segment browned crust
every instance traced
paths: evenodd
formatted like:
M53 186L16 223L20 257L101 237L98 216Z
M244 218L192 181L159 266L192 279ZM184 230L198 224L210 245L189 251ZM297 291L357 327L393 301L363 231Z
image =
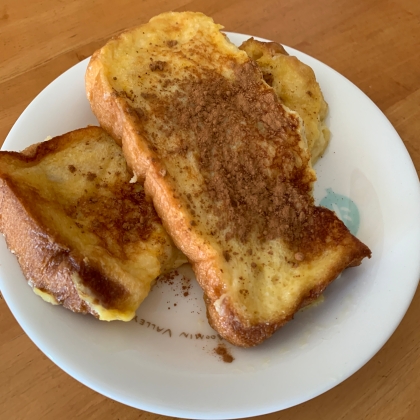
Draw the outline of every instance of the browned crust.
M8 248L16 255L24 275L32 286L50 294L65 307L75 312L90 313L96 317L98 316L79 296L71 278L74 269L69 259L70 249L59 242L49 234L47 227L41 225L37 219L36 215L31 214L31 210L15 195L11 181L0 179L0 230L5 237Z

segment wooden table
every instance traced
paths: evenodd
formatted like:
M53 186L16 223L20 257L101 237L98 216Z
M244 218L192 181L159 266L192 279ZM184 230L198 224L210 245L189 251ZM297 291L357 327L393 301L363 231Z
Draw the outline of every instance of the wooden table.
M251 34L279 41L315 57L337 70L364 91L388 117L401 136L419 172L420 162L420 2L416 0L214 0L119 0L91 0L0 0L0 143L4 139L19 115L37 94L64 71L89 55L109 38L124 29L144 22L154 15L170 9L177 11L187 10L202 11L224 25L226 30ZM371 361L345 382L315 399L281 412L259 417L266 420L311 419L333 420L368 419L394 420L420 419L420 292L416 293L410 309L394 335ZM0 418L5 419L70 419L127 420L132 419L157 420L165 417L140 411L105 398L72 379L42 354L21 330L0 294Z

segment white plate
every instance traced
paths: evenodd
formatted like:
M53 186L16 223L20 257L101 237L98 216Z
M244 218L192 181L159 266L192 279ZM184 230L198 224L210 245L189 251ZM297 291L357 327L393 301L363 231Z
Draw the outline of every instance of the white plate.
M224 364L213 351L219 340L207 323L200 290L192 280L188 297L183 297L182 285L158 284L138 312L137 323L102 323L89 316L76 315L64 309L46 304L31 291L23 277L16 260L1 239L0 276L1 290L14 316L31 339L53 362L85 385L115 400L148 411L170 416L206 419L222 419L248 417L281 410L308 400L336 386L364 365L381 347L391 335L405 314L417 287L420 270L420 193L417 175L401 139L384 115L359 89L335 71L311 57L289 48L289 52L308 64L314 69L330 107L329 125L333 134L328 150L316 166L319 179L315 191L317 202L321 201L329 188L337 193L335 207L357 226L357 216L360 220L357 236L371 248L373 256L359 267L348 270L327 289L324 302L301 312L288 324L261 346L251 349L228 348L235 360ZM19 118L4 143L4 149L19 150L43 139L97 122L90 110L84 91L85 60L63 74L38 95ZM232 41L239 44L249 36L228 33ZM331 194L323 202L331 205Z

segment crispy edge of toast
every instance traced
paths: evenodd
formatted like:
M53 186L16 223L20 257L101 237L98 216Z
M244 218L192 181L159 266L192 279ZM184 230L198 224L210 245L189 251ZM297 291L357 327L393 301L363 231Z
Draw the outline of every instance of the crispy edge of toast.
M44 228L30 215L25 207L16 196L7 181L1 180L0 185L0 229L5 237L8 248L15 254L23 273L29 284L38 295L47 300L45 294L49 297L48 302L56 304L61 304L74 312L85 313L90 313L96 317L99 315L87 304L80 297L72 280L72 274L75 270L67 257L69 249L58 242L46 233ZM44 288L45 283L49 285L48 289Z
M42 224L28 205L14 190L9 175L0 170L0 230L4 236L8 247L17 258L23 273L29 284L39 296L53 304L61 304L66 308L79 313L89 313L96 317L100 316L79 296L71 276L77 271L68 257L71 250L53 235L49 234L49 227ZM12 159L25 162L40 159L50 152L45 146L46 143L37 143L30 146L21 152L7 152ZM55 138L60 140L60 148L64 147L61 143L67 134ZM89 128L91 135L101 128L93 127ZM49 284L48 290L44 287ZM79 256L80 261L83 256Z

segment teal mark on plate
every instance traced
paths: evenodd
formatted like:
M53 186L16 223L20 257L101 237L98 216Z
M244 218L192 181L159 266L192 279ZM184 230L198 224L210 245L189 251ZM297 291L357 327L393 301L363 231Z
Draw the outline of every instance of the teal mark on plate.
M329 209L335 212L336 214L343 222L353 235L357 234L360 224L360 216L359 211L356 205L350 198L336 193L330 188L325 191L327 191L327 195L321 200L320 205Z

